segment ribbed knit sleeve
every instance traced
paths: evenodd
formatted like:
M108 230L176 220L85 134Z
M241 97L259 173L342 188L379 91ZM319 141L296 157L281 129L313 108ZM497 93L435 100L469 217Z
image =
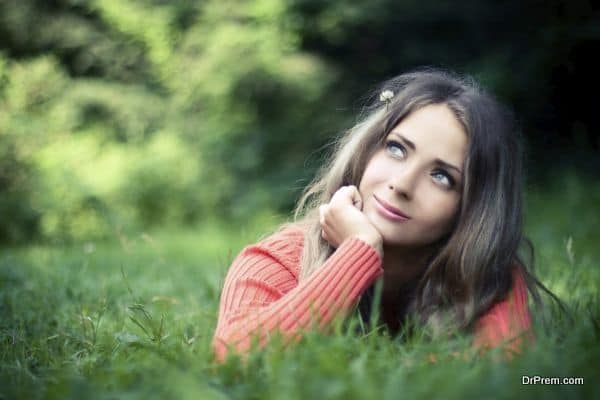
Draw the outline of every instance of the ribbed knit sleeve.
M237 353L247 353L255 337L261 346L266 343L270 334L276 331L280 332L286 340L300 338L303 331L312 327L325 328L336 316L346 314L358 300L361 294L383 273L380 256L373 247L358 239L352 238L345 240L318 270L302 282L298 282L298 264L302 244L287 235L279 233L258 244L246 247L234 261L227 274L221 296L218 320L213 340L213 347L217 360L224 361L230 347Z
M531 323L528 305L527 287L521 271L516 268L513 272L513 286L506 299L497 303L485 314L478 321L476 327L474 345L483 349L501 346L509 353L520 351L524 341L534 341L534 336L531 327Z

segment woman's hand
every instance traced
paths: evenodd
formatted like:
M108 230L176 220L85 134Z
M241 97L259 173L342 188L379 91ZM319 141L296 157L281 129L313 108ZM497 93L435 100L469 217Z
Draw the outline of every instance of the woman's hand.
M336 248L347 238L354 237L360 239L374 247L383 256L382 242L383 242L381 235L362 212L363 202L360 194L356 186L343 186L335 192L328 204L321 205L319 209L320 215L320 223L322 231L322 237L331 245Z

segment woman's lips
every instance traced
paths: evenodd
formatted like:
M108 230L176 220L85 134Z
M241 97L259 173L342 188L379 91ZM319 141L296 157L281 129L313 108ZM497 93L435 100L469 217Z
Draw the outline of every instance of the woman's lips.
M376 207L379 213L383 216L391 220L396 221L405 221L411 218L407 216L400 211L383 200L378 199L376 196L373 196L375 200Z

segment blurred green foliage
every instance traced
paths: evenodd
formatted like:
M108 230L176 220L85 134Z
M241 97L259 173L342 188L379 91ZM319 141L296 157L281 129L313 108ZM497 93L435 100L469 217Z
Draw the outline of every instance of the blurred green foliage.
M136 0L3 0L0 9L0 242L17 243L32 240L68 241L104 238L129 230L161 225L190 224L207 219L248 220L265 210L288 210L316 167L323 147L332 135L352 125L359 105L354 99L379 80L420 64L441 65L473 73L528 117L545 112L542 102L531 102L531 92L540 97L552 94L546 84L552 73L552 54L567 53L579 41L596 37L584 1L566 7L558 0L543 8L534 2L494 4L437 2L430 4L384 0L369 2L259 0L247 1L221 0L186 1ZM537 17L539 31L529 32L531 16ZM518 75L512 72L516 59L522 60ZM584 135L590 128L579 120L578 128ZM502 27L507 18L512 20L511 30Z
M193 222L209 217L247 217L261 209L291 203L290 193L277 185L301 169L306 155L317 143L314 135L306 135L318 125L319 116L310 124L329 83L331 72L323 62L298 50L298 39L284 0L266 0L242 3L232 1L170 2L112 0L108 1L6 2L1 7L3 31L17 49L29 54L3 54L0 59L0 152L0 208L2 212L1 241L15 242L36 238L63 240L101 238L127 228Z

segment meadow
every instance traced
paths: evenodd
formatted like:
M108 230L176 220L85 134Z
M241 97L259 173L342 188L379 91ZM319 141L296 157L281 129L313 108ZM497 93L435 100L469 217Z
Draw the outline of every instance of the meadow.
M245 364L234 358L220 366L213 361L210 343L216 320L220 288L229 263L242 248L276 226L284 217L271 216L230 226L209 220L192 229L163 228L143 233L116 234L111 241L62 244L38 244L0 249L0 399L344 399L515 398L530 397L555 398L599 398L600 394L600 300L598 294L600 250L597 241L600 236L600 183L581 174L567 173L550 185L527 187L526 231L536 248L536 271L541 280L567 304L569 313L560 312L549 300L544 310L534 311L537 341L511 360L500 359L495 352L466 359L452 356L454 351L468 351L468 343L459 339L443 343L430 343L416 335L404 341L375 331L359 336L340 329L329 335L310 333L297 345L284 348L275 341L263 351L252 353ZM523 377L582 377L583 385L522 385Z
M600 249L600 183L597 178L598 164L598 120L595 106L580 94L597 79L598 14L584 2L502 1L466 2L253 0L164 1L160 0L1 0L0 5L0 399L362 399L433 398L600 398L598 363L600 359L600 300L598 296ZM567 304L568 312L561 312L547 299L547 308L533 311L537 341L509 362L492 353L466 358L451 355L469 352L468 337L431 343L418 333L408 338L391 338L376 330L357 335L339 324L330 335L309 333L299 345L284 348L275 340L263 351L252 353L245 364L233 358L223 365L214 364L211 343L223 277L236 254L287 219L271 210L289 210L301 187L313 176L334 136L352 126L377 82L421 66L441 66L470 75L517 113L528 147L528 165L545 175L527 188L526 232L535 245L538 277ZM583 385L522 385L523 376L584 378Z

